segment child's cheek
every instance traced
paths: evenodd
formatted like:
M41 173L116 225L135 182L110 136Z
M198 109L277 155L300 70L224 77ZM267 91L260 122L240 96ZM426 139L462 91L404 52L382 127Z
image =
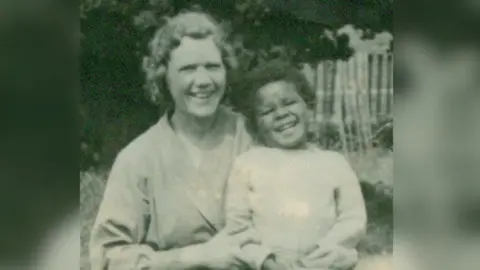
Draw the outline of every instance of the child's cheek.
M259 119L258 124L260 134L264 137L269 135L272 131L273 127L272 120L267 117L263 117Z

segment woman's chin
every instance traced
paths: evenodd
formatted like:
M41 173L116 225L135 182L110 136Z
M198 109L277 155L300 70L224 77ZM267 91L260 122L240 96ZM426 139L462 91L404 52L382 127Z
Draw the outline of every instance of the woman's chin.
M218 109L218 106L213 107L212 105L212 107L194 108L190 109L189 112L193 117L201 119L204 118L208 118L213 117L216 113Z
M196 118L207 118L211 117L215 115L219 107L220 102L220 98L212 97L211 98L204 100L191 99L186 102L186 107L188 114Z

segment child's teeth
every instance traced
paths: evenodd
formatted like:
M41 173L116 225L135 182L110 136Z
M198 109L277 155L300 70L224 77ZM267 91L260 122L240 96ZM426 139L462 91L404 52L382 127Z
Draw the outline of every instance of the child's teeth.
M285 124L281 126L280 127L280 131L283 131L288 129L294 126L294 123L287 123L289 124Z

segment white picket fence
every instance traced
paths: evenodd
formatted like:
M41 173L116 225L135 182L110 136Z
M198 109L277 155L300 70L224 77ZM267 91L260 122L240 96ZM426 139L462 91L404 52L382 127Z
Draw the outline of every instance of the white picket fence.
M333 124L337 126L341 137L343 150L348 151L355 149L361 149L367 148L375 128L386 121L393 118L393 55L385 53L376 54L366 53L357 53L347 61L323 61L315 67L305 66L305 74L316 91L316 109L312 125L313 132L322 140L322 126L327 123ZM358 142L350 142L347 138L355 132Z

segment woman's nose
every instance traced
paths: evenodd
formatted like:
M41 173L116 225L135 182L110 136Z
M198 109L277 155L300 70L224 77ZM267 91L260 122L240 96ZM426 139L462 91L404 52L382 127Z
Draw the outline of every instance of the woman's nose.
M208 86L212 84L212 81L206 69L202 67L201 67L199 68L198 68L195 74L194 82L197 87L203 87Z

